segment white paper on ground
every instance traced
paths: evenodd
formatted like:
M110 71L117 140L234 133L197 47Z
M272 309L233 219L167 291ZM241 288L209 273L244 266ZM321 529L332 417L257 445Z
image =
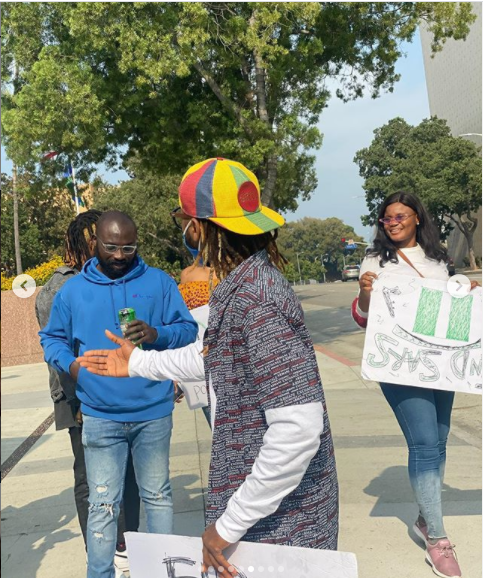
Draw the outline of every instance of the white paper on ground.
M239 578L358 578L356 555L352 553L243 542L239 542L225 551L226 558L239 570ZM155 534L147 534L129 532L125 534L129 560L131 578L203 578L201 571L202 553L202 543L201 538ZM212 571L207 575L211 578L215 578L216 573Z
M200 380L179 382L179 385L184 393L188 407L192 410L207 406L208 406L208 399L206 387L206 380ZM204 333L208 325L209 309L209 305L205 305L191 310L190 312L195 320L198 324L198 331L197 340L203 340Z
M447 282L417 277L383 274L375 281L372 292L365 340L361 373L364 379L397 384L477 394L482 394L482 359L481 338L482 290L478 287L463 298L452 297L447 290Z

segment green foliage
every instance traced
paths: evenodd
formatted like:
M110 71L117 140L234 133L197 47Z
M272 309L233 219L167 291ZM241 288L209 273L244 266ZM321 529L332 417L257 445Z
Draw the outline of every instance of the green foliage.
M283 272L288 281L292 283L296 283L298 279L297 278L298 272L297 274L296 269L293 262L289 262L285 267L284 271Z
M69 223L75 216L75 210L67 192L51 186L49 181L42 179L37 175L27 172L19 172L18 179L20 244L22 251L22 260L25 268L34 267L56 255L62 253L65 232ZM13 223L12 179L2 172L1 209L1 268L7 275L13 274L15 261Z
M177 190L181 178L179 175L163 176L155 175L145 169L138 160L132 160L129 169L132 179L115 186L105 184L97 187L94 197L94 206L100 210L117 209L129 214L137 224L139 251L142 257L149 265L161 268L178 279L181 270L192 261L187 250L183 247L181 231L175 227L169 213L179 205Z
M50 260L35 267L25 270L24 273L31 276L35 281L37 286L44 286L52 276L56 269L65 264L64 263L63 258L59 256L53 256ZM12 283L16 276L7 276L2 270L1 275L1 291L12 290Z
M356 234L353 228L337 218L319 219L307 217L295 222L287 223L279 232L278 242L281 252L290 261L290 269L285 273L290 282L294 279L299 280L297 257L302 275L302 279L307 280L311 278L321 280L325 271L330 278L337 278L343 267L344 258L343 245L340 238L352 239L361 243L364 239ZM364 257L364 246L359 246L352 256L346 256L346 262L358 263Z
M442 239L446 237L453 225L460 226L469 213L481 207L481 149L468 140L452 137L445 120L434 117L423 121L417 126L411 126L403 118L396 118L374 131L375 136L370 146L357 152L354 160L359 166L360 173L364 180L364 187L369 214L362 218L365 225L375 225L379 206L388 195L399 190L406 190L419 196L439 225Z
M434 50L439 50L447 37L464 38L473 19L469 3L379 2L69 2L13 3L2 3L2 110L3 140L9 157L21 167L47 150L62 150L80 169L79 180L85 179L95 161L114 162L120 146L126 161L135 156L154 174L181 173L192 163L211 156L234 157L256 171L264 190L264 202L278 209L294 210L299 200L308 198L316 187L313 151L322 145L317 121L329 98L323 79L337 76L341 81L337 95L345 100L360 97L366 88L374 98L382 91L391 90L398 79L394 66L401 53L401 42L411 40L422 19L435 34Z

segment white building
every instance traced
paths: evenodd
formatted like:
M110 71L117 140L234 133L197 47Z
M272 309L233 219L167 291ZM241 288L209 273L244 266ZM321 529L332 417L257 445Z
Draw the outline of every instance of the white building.
M430 110L431 115L446 119L453 135L457 136L462 135L481 147L482 140L482 3L472 2L472 8L477 17L465 41L448 39L442 50L431 57L431 49L432 35L423 25L420 30ZM448 240L449 251L457 266L462 266L463 260L467 255L467 244L459 230L455 229L451 234ZM482 257L482 212L480 207L478 214L478 225L475 235L475 255Z

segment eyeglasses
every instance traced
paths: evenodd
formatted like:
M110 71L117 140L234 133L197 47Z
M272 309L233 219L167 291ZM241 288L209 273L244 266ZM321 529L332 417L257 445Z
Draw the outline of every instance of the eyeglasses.
M180 230L181 232L182 228L181 224L179 221L177 215L181 209L181 207L177 207L172 211L170 213L171 217L176 228Z
M107 244L97 237L97 239L101 244L106 252L113 254L120 250L121 250L123 254L128 255L132 255L137 249L137 245L123 245L123 246L112 244Z
M416 213L414 213L410 215L404 214L399 214L393 217L386 217L379 219L379 222L384 223L382 224L388 225L392 222L400 223L406 220L410 217L416 215Z

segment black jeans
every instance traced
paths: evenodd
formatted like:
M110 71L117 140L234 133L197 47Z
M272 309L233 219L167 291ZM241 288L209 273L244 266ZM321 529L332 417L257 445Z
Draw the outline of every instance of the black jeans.
M69 432L74 459L73 472L74 470L74 490L77 513L85 545L86 543L87 524L89 504L88 499L89 493L84 455L84 449L82 443L82 427L70 427ZM117 543L124 543L124 531L137 531L139 526L140 506L139 490L136 482L134 469L131 454L129 454L125 481L125 485L121 510L118 522L118 530Z

